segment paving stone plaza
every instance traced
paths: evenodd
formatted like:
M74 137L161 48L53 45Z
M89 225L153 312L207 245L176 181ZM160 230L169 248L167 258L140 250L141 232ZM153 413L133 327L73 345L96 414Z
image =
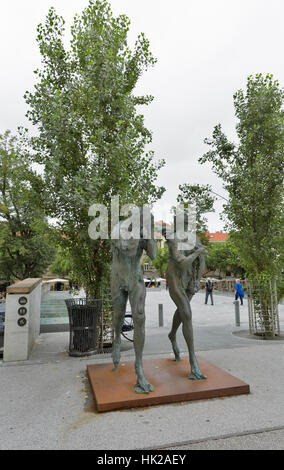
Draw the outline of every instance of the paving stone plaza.
M204 293L197 293L192 302L196 353L210 362L249 384L251 391L249 395L235 396L102 413L97 413L86 373L86 365L112 361L109 354L101 354L86 358L75 358L68 355L69 332L41 333L28 361L9 363L0 362L1 399L0 420L1 438L0 449L175 449L283 448L284 410L283 388L284 384L284 340L272 341L248 338L245 334L248 329L248 316L246 300L241 311L241 322L239 327L235 326L233 295L214 294L214 306L204 304ZM146 299L146 337L144 357L171 357L171 348L167 337L170 327L174 306L167 291L153 291L149 290ZM132 343L122 340L122 365L127 361L133 361L134 353ZM158 327L158 304L163 303L164 327ZM183 360L188 361L185 345L180 331L179 342ZM282 332L284 328L284 305L279 305L279 312ZM110 428L113 432L111 441L109 437Z

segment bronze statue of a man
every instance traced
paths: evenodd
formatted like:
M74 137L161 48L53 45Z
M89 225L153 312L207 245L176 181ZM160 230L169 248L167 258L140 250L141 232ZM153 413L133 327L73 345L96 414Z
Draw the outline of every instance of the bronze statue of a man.
M189 250L178 250L178 244L182 241L176 236L172 239L169 237L167 241L170 256L168 265L166 271L166 278L168 283L169 293L177 308L174 314L172 328L169 334L169 339L171 341L176 362L180 360L180 353L176 339L176 333L178 328L182 323L182 330L188 348L191 370L189 378L195 380L207 379L200 369L194 350L194 345L192 319L192 314L190 302L194 294L199 288L199 282L205 267L204 255L206 251L199 240L196 236L196 243L193 249Z
M145 240L145 226L140 229L140 238L132 238L126 239L125 235L125 231L129 230L130 220L120 222L115 226L114 231L119 238L115 239L112 238L112 256L113 254L111 273L111 288L113 307L113 316L114 338L112 357L114 365L114 371L117 371L120 358L121 331L123 323L128 298L130 302L134 326L135 369L137 376L137 382L134 387L135 393L148 393L154 390L153 385L149 383L144 374L142 360L145 337L145 300L146 292L140 260L144 249L150 258L155 259L157 252L157 245L153 233L153 220L149 238Z

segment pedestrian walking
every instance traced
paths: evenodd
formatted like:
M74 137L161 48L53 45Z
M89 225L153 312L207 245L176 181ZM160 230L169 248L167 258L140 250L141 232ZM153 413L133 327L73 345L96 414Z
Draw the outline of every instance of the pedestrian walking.
M166 281L166 290L168 290L168 281Z
M243 299L245 294L244 293L240 279L236 279L235 290L235 300L239 300L237 299L240 298L241 304L242 306L243 304Z
M209 295L210 295L211 303L211 305L214 305L213 300L213 283L211 279L209 277L206 282L205 288L206 292L205 300L205 304L207 304Z

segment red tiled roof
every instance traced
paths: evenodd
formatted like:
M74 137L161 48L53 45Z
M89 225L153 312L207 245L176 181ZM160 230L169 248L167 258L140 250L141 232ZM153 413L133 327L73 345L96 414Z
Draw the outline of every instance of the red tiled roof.
M210 239L208 240L212 242L219 241L226 241L228 237L228 234L221 231L220 232L216 232L214 233L210 232L206 232L206 236Z

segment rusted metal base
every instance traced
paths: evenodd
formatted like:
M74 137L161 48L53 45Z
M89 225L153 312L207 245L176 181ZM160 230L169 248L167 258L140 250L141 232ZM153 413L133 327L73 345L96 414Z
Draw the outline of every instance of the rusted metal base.
M88 365L87 370L97 409L98 412L129 408L141 407L171 403L250 393L249 385L200 357L198 359L201 370L207 376L207 380L188 380L190 370L188 358L184 357L179 363L171 359L158 358L143 360L143 366L145 375L151 384L155 387L154 391L148 394L136 394L133 389L136 382L136 376L134 368L134 361L121 363L117 372L113 372L113 363Z

